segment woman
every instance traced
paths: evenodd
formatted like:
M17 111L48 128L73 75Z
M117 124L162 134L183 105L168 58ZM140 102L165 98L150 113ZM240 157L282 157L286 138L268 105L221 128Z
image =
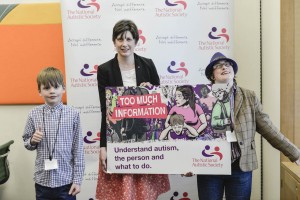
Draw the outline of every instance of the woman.
M178 86L176 89L175 95L175 99L176 105L173 106L168 114L165 124L165 128L168 128L171 115L178 114L180 114L184 116L185 123L190 126L194 128L197 131L198 135L203 135L202 131L206 128L207 124L205 114L202 109L199 105L195 103L195 95L192 86L186 85L182 86Z
M144 86L159 85L160 81L154 64L152 60L136 55L134 52L135 47L139 39L138 30L135 24L129 20L121 20L114 25L112 39L117 52L114 58L105 63L100 65L98 69L97 76L102 116L100 147L99 172L98 182L96 192L96 198L103 200L112 200L116 199L129 200L156 200L159 195L169 190L170 188L168 177L167 175L129 174L106 174L106 111L105 86Z
M226 131L227 138L231 138L231 167L232 171L231 175L198 175L197 179L199 200L210 199L221 200L225 191L226 200L235 199L245 200L250 199L251 194L252 176L252 171L258 167L257 158L255 148L255 133L258 132L274 147L279 150L292 161L299 165L300 152L298 148L287 139L273 124L269 118L268 115L263 112L260 102L254 93L255 92L237 86L235 79L235 76L238 70L238 66L234 60L227 58L222 54L218 52L213 55L213 56L205 71L206 77L214 84L227 84L230 88L229 92L230 106L232 109L228 112L230 120L227 120L231 128L231 131Z

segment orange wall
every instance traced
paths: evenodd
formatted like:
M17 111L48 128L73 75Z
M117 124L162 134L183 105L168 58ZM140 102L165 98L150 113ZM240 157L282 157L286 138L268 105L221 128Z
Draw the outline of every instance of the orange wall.
M0 23L0 53L0 89L1 93L0 98L0 104L38 104L43 103L43 99L39 96L36 81L36 77L40 70L46 67L51 66L58 68L64 73L64 63L63 44L61 19L60 12L60 8L59 4L54 3L50 4L29 4L23 5L21 4L14 8ZM64 102L66 101L66 97L64 96Z

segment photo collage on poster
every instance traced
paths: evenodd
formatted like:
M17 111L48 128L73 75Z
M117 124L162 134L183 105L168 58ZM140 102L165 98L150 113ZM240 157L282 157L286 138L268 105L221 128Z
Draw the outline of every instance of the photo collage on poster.
M176 140L180 139L187 140L200 140L204 141L211 140L225 140L225 132L231 129L231 112L230 99L231 93L225 84L200 84L196 85L167 85L147 87L106 87L107 137L107 141L111 143L148 141Z

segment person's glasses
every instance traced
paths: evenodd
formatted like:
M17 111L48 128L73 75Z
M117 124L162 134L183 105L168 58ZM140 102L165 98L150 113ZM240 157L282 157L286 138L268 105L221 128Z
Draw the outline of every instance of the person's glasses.
M221 62L223 63L219 63L213 66L213 69L219 69L223 67L223 66L228 67L232 66L232 63L228 62Z

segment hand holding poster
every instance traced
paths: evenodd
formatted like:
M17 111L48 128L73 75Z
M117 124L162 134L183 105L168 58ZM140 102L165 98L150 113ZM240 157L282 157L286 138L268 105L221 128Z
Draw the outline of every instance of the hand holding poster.
M219 98L212 96L211 85L186 85L184 86L154 86L150 88L136 87L112 87L106 88L107 120L107 132L108 172L113 173L137 173L170 174L183 174L190 172L197 174L230 174L231 159L230 156L230 144L225 139L225 132L231 128L228 125L228 110L230 116L230 104L228 105L229 91L226 91L226 86L221 85L215 88L213 93Z

